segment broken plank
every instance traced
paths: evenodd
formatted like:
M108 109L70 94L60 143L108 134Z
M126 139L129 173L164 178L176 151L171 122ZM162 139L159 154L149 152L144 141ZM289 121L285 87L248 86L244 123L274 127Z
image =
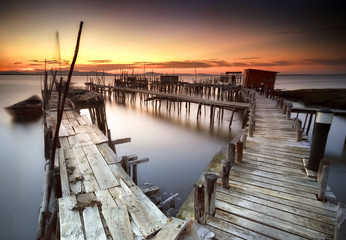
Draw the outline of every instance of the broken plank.
M108 189L118 205L126 205L128 210L130 213L131 217L138 228L140 232L145 238L151 235L160 230L164 223L159 223L156 219L152 217L151 210L144 207L140 200L124 185L122 183L122 186L112 188Z
M187 222L177 218L171 217L173 218L168 219L167 222L162 228L159 232L153 239L154 240L178 240L181 234L184 230L187 225Z
M67 196L69 197L60 198L59 201L59 212L60 234L60 239L67 239L65 240L74 239L78 239L83 240L85 239L83 231L82 224L79 213L77 210L72 210L75 206L77 202L75 196Z
M114 175L117 179L121 179L128 185L126 186L130 186L134 185L134 183L131 177L127 174L123 168L120 163L116 163L114 164L110 164L109 167Z
M82 212L84 225L85 229L86 239L107 239L101 220L101 219L97 206L92 206L94 207L86 207Z
M111 223L113 226L111 230L110 228L111 235L112 235L114 239L119 239L130 240L134 239L134 238L127 208L125 205L122 205L111 209L111 219L112 219Z
M82 176L79 168L74 154L72 150L73 149L65 149L64 152L66 167L67 172L69 181L70 189L73 194L78 194L82 192L82 181L83 177Z

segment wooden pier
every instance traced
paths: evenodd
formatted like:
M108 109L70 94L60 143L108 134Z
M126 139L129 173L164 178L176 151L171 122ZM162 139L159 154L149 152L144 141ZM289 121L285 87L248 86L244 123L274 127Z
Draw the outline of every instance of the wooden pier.
M275 101L257 94L255 116L255 130L252 137L245 138L240 149L238 149L239 138L229 144L228 148L216 156L207 168L187 200L180 210L177 216L183 219L189 217L205 224L207 228L214 232L216 239L333 239L338 206L327 202L323 202L316 199L320 189L320 183L314 178L308 178L301 159L309 157L310 146L307 141L297 139L297 130L292 128L293 119L287 119L281 108L277 107ZM209 172L218 175L214 193L214 201L210 205L203 203L203 196L199 192L208 182L205 177ZM226 162L231 166L228 177L223 170ZM209 208L209 214L200 214L205 208Z
M175 239L182 234L189 222L175 218L167 218L160 210L136 185L132 179L126 172L121 164L121 160L108 145L109 140L85 115L81 115L74 110L71 103L67 101L59 133L59 140L60 146L56 151L54 163L54 172L57 177L57 192L61 191L61 195L58 199L57 213L58 224L56 234L58 239L165 239ZM53 128L53 136L56 122L56 93L53 92L49 104L49 109L46 120L49 126ZM46 167L48 173L48 163Z
M182 103L185 102L186 112L190 113L191 103L194 103L198 105L196 116L198 121L202 111L202 106L206 106L210 108L210 125L214 125L215 114L217 108L219 110L217 117L219 122L223 120L224 110L232 111L232 115L230 125L231 126L234 112L242 112L243 116L243 126L245 125L249 111L250 105L250 98L249 92L245 92L240 86L234 87L225 87L226 90L225 97L221 89L221 85L211 85L215 89L220 89L216 99L211 99L207 97L202 97L203 95L192 96L187 94L184 90L175 91L178 84L171 85L175 87L169 88L169 92L148 90L139 88L114 86L102 84L95 84L87 81L86 86L91 90L102 93L108 93L108 97L114 94L115 98L122 101L126 98L125 94L130 94L131 101L136 101L136 94L138 94L141 102L153 101L154 107L155 109L160 110L161 106L161 101L167 101L167 111L171 111L172 102L175 110L175 102L177 105L178 113L182 111ZM199 84L199 87L208 89L211 86ZM203 90L208 93L212 90Z

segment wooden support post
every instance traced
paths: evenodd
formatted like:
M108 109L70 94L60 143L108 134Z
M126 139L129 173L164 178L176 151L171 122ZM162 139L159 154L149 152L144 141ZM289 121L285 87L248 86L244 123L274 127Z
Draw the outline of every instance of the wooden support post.
M346 206L345 208L346 204L344 203L338 202L338 210L335 223L334 240L341 240L346 239Z
M121 161L121 165L126 172L127 174L131 174L130 173L128 165L128 156L122 156Z
M254 129L254 122L252 121L250 121L248 131L249 137L253 137Z
M132 166L132 178L135 184L137 185L137 164L136 164Z
M213 216L215 215L215 211L216 189L217 175L213 173L207 173L205 176L204 182L205 188L205 211L206 215L210 215Z
M242 140L243 144L243 148L246 149L247 135L247 134L245 131L242 136L241 142Z
M49 186L52 182L50 178L50 173L49 175L50 169L50 160L47 160L45 166L45 172L43 186L41 200L40 208L39 209L38 223L37 236L36 234L37 239L42 239L40 238L44 236L45 232L47 218L49 214L49 209L48 211L49 205L49 190L50 186Z
M296 124L296 141L300 142L301 140L302 142L302 136L303 132L302 125L302 121L299 119L297 119Z
M236 144L236 162L237 162L241 163L243 160L243 142L239 141Z
M228 189L229 187L229 179L230 165L230 161L224 160L222 160L222 168L221 172L222 180L222 187Z
M324 201L325 199L325 195L327 187L327 181L329 173L329 165L323 165L320 179L321 179L320 184L318 195L318 199L321 201Z
M233 143L229 143L227 147L227 150L226 161L229 161L230 163L230 168L232 168L233 164L234 166L235 158L235 144Z
M287 112L287 106L286 102L284 102L283 107L283 114L286 114Z
M194 220L203 225L205 224L205 214L204 195L204 186L197 186L195 183L194 188Z

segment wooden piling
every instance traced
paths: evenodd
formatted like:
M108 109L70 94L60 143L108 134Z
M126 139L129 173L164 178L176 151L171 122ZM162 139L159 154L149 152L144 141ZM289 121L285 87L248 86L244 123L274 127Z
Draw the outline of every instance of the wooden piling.
M296 124L296 141L300 142L301 141L302 141L303 130L302 127L302 121L299 119L297 119Z
M243 143L243 148L246 149L247 135L247 134L248 133L244 132L241 138L241 140Z
M342 240L346 239L346 212L345 203L338 202L338 210L336 218L335 228L334 235L334 240Z
M230 165L230 161L222 160L222 169L221 173L222 179L222 187L228 189L229 187L229 179Z
M229 161L230 163L230 168L232 168L233 164L234 166L235 158L235 144L233 143L229 143L227 147L227 150L226 161Z
M329 165L323 165L322 168L321 175L320 180L321 178L319 189L318 195L318 199L321 201L324 201L325 199L325 195L327 187L327 181L329 173Z
M241 163L243 160L243 142L239 141L236 144L236 162L237 162Z
M46 224L49 211L48 209L49 205L49 186L51 181L50 180L50 173L49 175L50 169L50 160L47 160L45 166L45 173L43 185L41 200L40 209L39 207L38 226L36 238L40 239L44 236L45 232Z
M204 192L204 186L197 186L195 183L194 188L194 220L203 225L205 224L205 212L204 197L205 193Z
M215 207L216 193L216 189L217 175L213 173L207 173L205 176L204 182L205 188L205 211L206 215L210 215L214 217L216 208Z

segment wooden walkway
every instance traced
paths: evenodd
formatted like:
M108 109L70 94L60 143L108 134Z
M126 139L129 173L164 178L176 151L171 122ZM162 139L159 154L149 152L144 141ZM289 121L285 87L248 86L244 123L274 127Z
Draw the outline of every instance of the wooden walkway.
M235 163L231 170L229 179L230 189L225 189L220 187L221 179L218 180L216 195L216 213L214 217L208 216L206 227L215 233L217 239L333 239L337 206L318 201L316 197L319 185L316 181L307 177L302 162L302 158L309 155L310 146L308 142L296 142L296 132L291 128L292 120L287 120L281 110L275 107L276 102L257 94L256 116L256 129L252 138L248 137L242 163Z
M127 173L123 170L118 157L108 145L108 139L96 126L92 124L86 116L81 116L69 106L65 106L68 111L64 111L62 123L59 133L59 138L61 147L57 149L55 159L55 168L60 174L62 197L58 199L60 239L143 239L155 235L155 239L174 239L185 229L187 222L176 218L167 218L134 183ZM53 109L56 104L51 100L48 120L54 125L56 114Z
M93 86L104 89L107 92L109 88L115 91L124 91L134 93L140 93L157 97L157 98L168 99L172 101L185 102L189 102L204 105L227 109L231 110L234 109L245 110L249 109L250 105L249 103L245 103L228 101L221 101L190 96L182 94L167 93L163 92L145 90L141 89L131 88L112 86L103 85L99 85L88 83L86 83L86 85Z

